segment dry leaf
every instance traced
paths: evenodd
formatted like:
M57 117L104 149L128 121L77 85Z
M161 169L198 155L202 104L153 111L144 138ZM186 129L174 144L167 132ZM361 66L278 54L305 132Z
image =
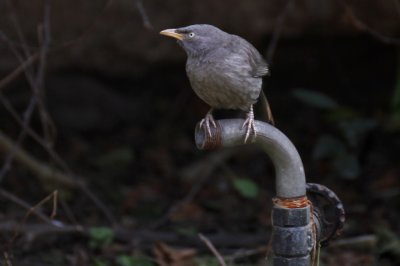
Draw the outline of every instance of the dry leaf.
M164 243L160 242L156 242L153 247L153 252L157 261L160 266L195 266L196 264L194 260L195 256L197 253L195 249L187 248L179 249L170 247Z

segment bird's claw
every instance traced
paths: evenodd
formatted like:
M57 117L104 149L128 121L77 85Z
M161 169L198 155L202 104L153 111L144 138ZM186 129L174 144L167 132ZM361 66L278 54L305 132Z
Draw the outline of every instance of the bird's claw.
M246 127L247 127L246 131L245 140L244 138L244 143L247 143L247 141L249 137L251 132L253 133L253 137L252 140L253 142L256 137L257 133L255 128L254 119L247 118L243 124L242 129Z
M216 123L212 115L212 110L210 110L206 115L200 122L200 127L204 128L204 129L208 134L210 138L212 136L211 131L210 124L215 128L217 127Z
M254 116L253 107L251 106L250 111L247 113L247 117L245 121L242 126L242 128L243 130L246 126L246 133L244 141L246 144L249 137L251 132L253 133L252 143L255 139L257 134L255 127Z

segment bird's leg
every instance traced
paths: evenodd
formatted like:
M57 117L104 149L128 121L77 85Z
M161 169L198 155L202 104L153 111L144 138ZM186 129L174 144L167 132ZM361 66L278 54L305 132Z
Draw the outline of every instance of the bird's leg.
M243 124L242 129L246 127L246 133L244 143L246 143L250 135L251 131L253 132L253 141L256 136L256 131L254 122L254 118L253 105L251 105L245 121Z
M211 138L211 134L210 123L215 129L216 127L216 123L213 117L212 113L213 109L211 108L207 113L205 117L200 122L200 127L203 127L204 129L208 134Z

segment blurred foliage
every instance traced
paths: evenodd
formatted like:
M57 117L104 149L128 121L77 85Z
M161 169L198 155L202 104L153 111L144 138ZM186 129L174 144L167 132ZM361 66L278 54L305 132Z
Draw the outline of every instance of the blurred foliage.
M218 266L220 265L218 261L215 257L209 256L202 256L196 259L197 266Z
M396 131L400 130L400 48L398 48L397 51L397 61L396 82L394 88L393 95L391 101L391 105L392 113L389 122L387 126L389 130L393 130Z
M367 134L372 130L378 126L378 122L372 119L368 118L354 118L354 119L342 121L339 121L337 125L343 136L346 140L346 143L352 148L357 148L360 144L360 140Z
M379 247L378 251L380 255L390 255L394 257L399 264L400 262L400 236L394 232L388 229L384 228L377 228L377 233L379 237Z
M334 100L327 96L319 92L298 88L300 89L297 89L293 90L292 95L298 99L299 100L308 105L316 108L330 110L338 108L338 105Z
M232 182L233 183L233 187L238 191L240 195L246 198L256 198L259 192L259 188L257 184L252 180L247 178L234 178Z
M377 121L371 118L366 118L362 117L356 112L349 108L341 106L328 96L315 91L304 89L294 89L292 95L297 99L305 104L325 111L326 113L324 117L325 121L335 129L336 135L329 133L322 134L317 140L313 150L313 158L316 160L326 159L330 161L334 172L340 177L350 179L357 178L361 172L361 168L359 158L359 152L362 148L363 142L368 133L375 129L378 125Z
M200 232L194 227L184 227L180 226L175 228L174 227L174 231L178 234L182 236L195 236Z
M89 242L89 246L92 248L102 248L112 243L114 239L114 234L112 230L110 228L106 227L91 227L89 230L89 237L90 241Z
M117 265L122 266L152 266L155 264L149 260L145 258L132 256L126 255L120 255L116 258L117 264Z
M100 259L96 258L92 260L94 261L93 262L94 266L108 266L108 264L104 261Z
M96 166L100 169L106 171L112 171L110 170L117 171L121 171L125 169L134 159L133 153L129 147L123 146L125 147L119 147L96 158L93 163Z

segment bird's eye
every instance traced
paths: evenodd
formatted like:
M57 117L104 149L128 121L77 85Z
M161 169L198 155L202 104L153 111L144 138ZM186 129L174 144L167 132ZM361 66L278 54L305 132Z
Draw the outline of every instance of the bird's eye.
M196 35L192 32L191 32L187 35L191 38L192 38Z

